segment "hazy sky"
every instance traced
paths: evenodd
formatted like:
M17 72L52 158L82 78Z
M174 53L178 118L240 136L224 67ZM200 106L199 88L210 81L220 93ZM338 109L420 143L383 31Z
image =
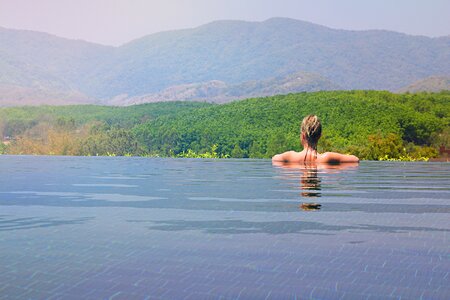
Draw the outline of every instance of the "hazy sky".
M312 22L334 28L355 30L374 29L386 29L416 35L441 36L450 34L450 0L0 0L0 26L9 28L33 30L47 32L63 37L81 39L108 45L119 45L139 37L160 31L193 27L215 20L226 19L256 21L260 21L273 17L288 17Z

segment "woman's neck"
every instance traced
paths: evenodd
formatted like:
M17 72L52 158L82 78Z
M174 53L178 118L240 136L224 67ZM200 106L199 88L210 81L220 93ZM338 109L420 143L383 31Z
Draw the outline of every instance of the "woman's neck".
M312 160L317 158L317 154L318 154L316 149L307 145L303 145L303 150L302 152L304 153L306 161L307 160Z
M312 147L308 145L303 145L303 152L305 152L317 154L317 149Z

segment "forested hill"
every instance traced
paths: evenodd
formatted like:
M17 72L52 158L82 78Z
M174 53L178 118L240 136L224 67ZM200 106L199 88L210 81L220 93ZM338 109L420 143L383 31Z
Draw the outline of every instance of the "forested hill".
M322 80L317 83L319 90L321 84L338 86L342 89L360 89L397 90L417 80L436 75L450 75L450 37L431 38L378 30L360 31L337 30L306 22L283 18L274 18L263 22L217 21L196 28L152 34L118 47L108 47L85 42L65 39L42 33L0 28L0 104L81 103L106 103L113 98L120 99L158 93L170 87L191 84L201 84L212 81L221 81L230 86L277 77L283 77L300 72L313 74Z
M450 94L446 92L439 93L397 94L373 91L351 91L347 92L326 92L302 93L262 98L254 98L221 105L190 102L174 102L147 104L120 108L116 107L83 106L24 108L0 108L0 131L10 136L3 148L2 152L14 154L114 155L187 156L205 155L215 157L237 157L268 158L276 153L292 149L299 150L299 125L303 117L309 114L317 114L323 122L323 136L319 144L319 151L337 151L356 154L362 159L434 157L440 145L450 145Z

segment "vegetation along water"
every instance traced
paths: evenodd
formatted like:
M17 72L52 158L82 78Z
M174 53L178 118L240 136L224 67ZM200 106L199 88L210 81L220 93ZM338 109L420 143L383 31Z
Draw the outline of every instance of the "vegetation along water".
M277 153L290 149L300 151L299 126L302 117L308 114L316 114L321 118L324 129L319 151L336 151L354 154L365 160L399 159L404 160L424 160L437 156L439 145L450 145L450 91L438 93L394 94L386 91L329 91L325 92L301 93L243 100L220 105L200 102L171 102L153 103L124 107L97 106L93 105L18 107L0 108L0 135L4 136L0 147L0 154L89 155L201 157L268 158Z

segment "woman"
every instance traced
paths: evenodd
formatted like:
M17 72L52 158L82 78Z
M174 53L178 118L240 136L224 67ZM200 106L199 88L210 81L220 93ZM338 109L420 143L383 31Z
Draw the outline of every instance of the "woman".
M300 163L305 162L312 163L310 162L321 163L333 163L337 164L342 163L352 163L359 162L359 158L353 155L348 155L332 152L326 152L322 154L317 152L317 145L321 135L322 129L320 121L316 115L309 115L303 119L301 126L301 142L303 146L303 151L300 152L290 151L275 155L272 159L273 162Z

